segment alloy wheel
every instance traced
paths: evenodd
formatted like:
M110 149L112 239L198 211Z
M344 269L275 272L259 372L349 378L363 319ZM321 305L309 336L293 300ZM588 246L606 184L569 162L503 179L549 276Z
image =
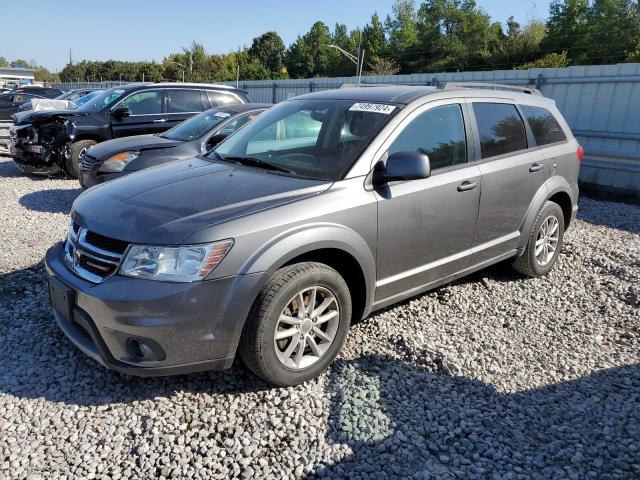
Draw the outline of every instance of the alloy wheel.
M332 344L338 329L340 318L339 306L335 296L327 288L319 286L313 286L301 290L289 300L279 317L274 334L274 344L277 357L285 367L295 370L303 369L312 365L325 355Z
M551 215L542 222L537 235L535 245L535 258L538 265L543 267L549 264L553 258L558 247L559 241L559 222L555 215Z

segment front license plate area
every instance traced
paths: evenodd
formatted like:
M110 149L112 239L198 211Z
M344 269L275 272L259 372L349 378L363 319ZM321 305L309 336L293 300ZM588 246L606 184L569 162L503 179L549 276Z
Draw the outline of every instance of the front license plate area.
M71 313L74 297L74 291L72 289L61 282L54 277L49 277L49 294L52 306L66 319L71 319Z
M25 150L34 153L42 153L43 149L44 148L40 145L28 145L24 146Z

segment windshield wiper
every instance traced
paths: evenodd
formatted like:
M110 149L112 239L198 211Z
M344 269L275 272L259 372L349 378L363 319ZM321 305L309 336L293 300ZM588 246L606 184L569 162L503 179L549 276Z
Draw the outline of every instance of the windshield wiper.
M262 168L281 172L286 173L292 175L298 175L294 171L278 165L253 157L231 156L222 156L214 150L214 154L221 160L232 161L240 164Z

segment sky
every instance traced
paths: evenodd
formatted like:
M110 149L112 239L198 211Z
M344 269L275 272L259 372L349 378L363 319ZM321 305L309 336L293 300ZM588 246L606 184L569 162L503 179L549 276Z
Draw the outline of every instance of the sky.
M240 0L236 1L174 0L111 0L103 2L68 0L63 3L44 0L31 0L27 2L15 1L4 4L1 10L3 19L20 19L16 21L2 22L2 37L6 40L0 43L0 55L11 61L19 58L33 60L54 72L63 68L68 61L70 47L74 62L82 60L161 60L166 56L190 45L192 41L202 42L208 53L227 53L244 45L249 46L254 37L271 30L278 32L287 46L294 42L297 35L307 32L315 21L320 20L332 27L337 23L345 23L350 30L365 25L375 10L383 20L390 11L394 0ZM522 24L533 18L545 19L548 13L548 0L477 0L477 4L492 16L492 20L504 22L511 14Z

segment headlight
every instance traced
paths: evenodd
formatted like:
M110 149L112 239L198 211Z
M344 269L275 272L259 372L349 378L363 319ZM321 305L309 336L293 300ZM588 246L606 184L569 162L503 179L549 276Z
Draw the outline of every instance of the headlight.
M131 151L127 151L112 156L103 162L99 169L100 172L121 172L126 166L126 165L139 156L139 152Z
M177 282L191 282L201 280L207 276L222 261L233 245L233 240L225 240L216 243L176 247L169 247L134 245L129 248L120 270L122 275L144 279Z

